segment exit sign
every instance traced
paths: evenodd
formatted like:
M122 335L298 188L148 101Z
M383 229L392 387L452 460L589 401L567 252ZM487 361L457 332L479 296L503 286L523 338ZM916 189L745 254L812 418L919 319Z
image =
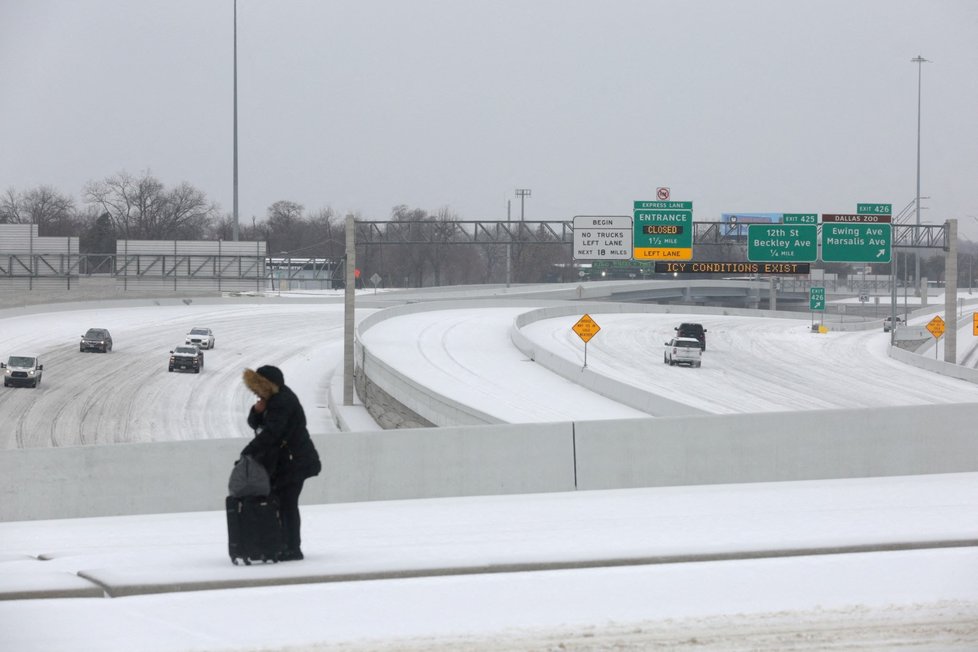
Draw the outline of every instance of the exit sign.
M817 226L800 224L749 224L748 229L748 260L754 262L813 262L817 260Z
M825 287L810 287L810 294L809 298L810 302L810 311L825 311Z
M848 262L889 263L891 258L892 225L888 223L860 222L826 222L823 214L822 237L822 261L827 262Z
M857 214L870 215L877 215L879 214L892 215L892 204L886 203L857 203Z
M782 222L785 224L807 224L818 225L818 215L815 213L807 213L803 214L797 213L786 213L782 215Z

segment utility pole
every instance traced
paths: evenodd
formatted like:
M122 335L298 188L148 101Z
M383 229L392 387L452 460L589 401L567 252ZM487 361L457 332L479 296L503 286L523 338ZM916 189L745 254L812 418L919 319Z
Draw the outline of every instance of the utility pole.
M958 324L956 307L957 301L957 279L958 275L957 256L957 219L948 219L945 223L946 238L948 247L945 260L945 319L947 326L944 336L944 361L953 364L957 364L956 346L957 322Z
M511 236L506 246L506 287L509 288L511 281L511 267L512 245ZM507 221L508 229L511 233L511 200L507 200Z
M920 177L921 123L921 96L922 64L929 61L919 55L910 61L918 64L918 94L917 117L917 140L916 163L916 189L915 202L916 226L914 240L919 237L920 229ZM919 287L920 283L920 255L916 248L914 249L915 263L915 273L914 282L919 296L923 289Z
M237 0L234 0L233 17L233 130L233 241L239 241L239 218L238 195L238 133L237 88L237 55L236 14Z
M531 189L525 188L517 188L515 192L516 196L520 198L521 202L521 221L524 221L525 198L531 196Z

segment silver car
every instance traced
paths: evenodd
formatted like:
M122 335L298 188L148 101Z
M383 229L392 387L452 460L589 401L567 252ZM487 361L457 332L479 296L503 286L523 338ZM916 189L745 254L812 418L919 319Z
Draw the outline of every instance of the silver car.
M687 364L694 367L701 367L701 362L702 352L701 343L696 338L686 337L676 337L665 343L664 362L670 366L678 364Z

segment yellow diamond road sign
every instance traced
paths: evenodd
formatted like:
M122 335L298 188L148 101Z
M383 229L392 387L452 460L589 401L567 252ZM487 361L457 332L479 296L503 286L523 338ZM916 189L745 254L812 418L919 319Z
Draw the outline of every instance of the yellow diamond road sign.
M936 338L940 338L945 332L945 321L937 314L926 326L927 330Z
M582 318L577 321L573 327L574 332L586 343L600 330L600 326L586 313Z

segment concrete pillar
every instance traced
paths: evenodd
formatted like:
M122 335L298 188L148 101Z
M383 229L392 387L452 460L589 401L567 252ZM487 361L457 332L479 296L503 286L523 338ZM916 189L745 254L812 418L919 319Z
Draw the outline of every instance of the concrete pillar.
M945 311L944 358L945 362L956 364L957 299L957 219L950 219L945 222L945 229L947 246L945 265Z
M350 406L354 404L354 365L355 293L356 277L355 279L356 259L355 226L354 217L348 215L346 219L345 238L346 253L344 304L344 376L343 405Z

